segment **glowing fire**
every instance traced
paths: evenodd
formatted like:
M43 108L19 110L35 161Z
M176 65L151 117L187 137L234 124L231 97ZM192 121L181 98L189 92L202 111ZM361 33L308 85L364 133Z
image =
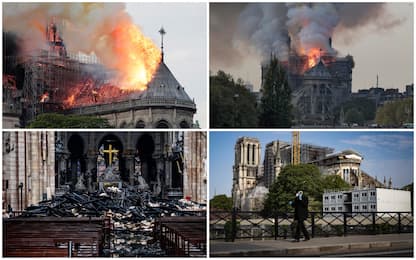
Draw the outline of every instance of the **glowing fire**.
M66 107L72 107L75 103L75 94L70 95L67 99L63 100L65 101L63 102Z
M309 50L306 55L307 55L308 59L308 68L311 68L316 65L321 55L321 52L322 50L318 48L313 48Z
M141 91L146 89L147 83L151 80L154 73L155 73L161 59L161 51L150 39L144 36L137 26L128 21L124 22L121 22L111 34L114 43L112 47L118 58L114 67L122 73L121 85L120 88L124 90L132 90L134 91L139 90Z
M43 103L49 101L49 96L48 92L45 92L40 98L40 103Z

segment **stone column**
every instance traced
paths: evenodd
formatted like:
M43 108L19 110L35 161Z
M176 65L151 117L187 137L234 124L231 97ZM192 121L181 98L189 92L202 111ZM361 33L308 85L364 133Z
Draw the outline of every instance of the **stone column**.
M257 153L256 165L260 165L261 152L260 145L259 143L257 146L257 148L256 155Z
M243 164L244 156L244 148L243 143L240 143L240 146L238 151L240 154L240 162L237 164L241 165Z
M29 153L30 158L30 162L29 173L30 171L32 177L31 180L32 202L33 204L37 204L39 201L40 195L39 197L40 189L39 185L40 179L40 172L38 163L39 159L38 144L36 136L39 133L35 132L30 132L29 135L30 141L29 139L30 147L30 155Z
M247 165L247 144L243 142L243 165Z
M47 191L48 197L48 199L51 199L51 196L55 194L55 151L55 136L54 132L47 132L48 140L48 146L49 144L48 151L48 179L49 179L48 183L49 187Z
M248 163L249 165L253 164L252 159L253 148L253 144L248 144Z
M134 165L135 167L135 161L134 156L135 158L134 150L130 149L129 149L125 152L125 156L126 164L128 167L129 177L128 175L130 185L134 185L134 176L135 170Z

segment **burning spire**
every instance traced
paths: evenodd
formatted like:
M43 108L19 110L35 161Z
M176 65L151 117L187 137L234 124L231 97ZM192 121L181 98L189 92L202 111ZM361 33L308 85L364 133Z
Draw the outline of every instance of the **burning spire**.
M164 36L166 33L166 32L163 27L163 25L160 30L158 32L160 33L161 37L161 61L164 62L164 51L163 40Z

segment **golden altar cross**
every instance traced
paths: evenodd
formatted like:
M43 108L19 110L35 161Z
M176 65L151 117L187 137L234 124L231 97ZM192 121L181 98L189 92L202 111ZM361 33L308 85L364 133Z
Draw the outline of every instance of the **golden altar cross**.
M109 144L109 148L107 150L103 150L104 153L108 153L109 155L109 166L113 165L112 164L112 160L113 154L117 154L119 151L120 150L113 149L112 144Z

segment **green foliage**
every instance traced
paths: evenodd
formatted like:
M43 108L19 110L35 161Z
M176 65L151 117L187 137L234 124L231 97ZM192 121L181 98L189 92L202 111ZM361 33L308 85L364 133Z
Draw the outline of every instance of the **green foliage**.
M264 204L264 211L265 215L270 215L277 211L278 212L289 212L294 209L289 205L289 201L293 201L297 191L302 190L309 199L309 210L314 211L322 211L322 195L325 189L348 189L350 188L349 184L345 182L338 176L333 175L329 176L321 175L317 166L308 164L301 164L299 165L289 165L282 169L276 181L272 184L270 188Z
M413 182L407 185L402 187L401 189L406 191L410 191L413 192Z
M413 98L407 98L407 99L386 103L381 107L377 110L376 119L376 123L382 126L389 127L402 127L406 123L413 123Z
M349 124L357 123L359 125L363 125L364 123L364 117L362 113L357 109L355 108L351 108L353 109L349 109L345 114L345 122Z
M213 209L218 210L222 210L231 211L232 207L232 198L228 197L224 194L220 194L222 195L217 195L213 197L210 201L210 208Z
M236 83L232 76L222 71L218 71L216 75L210 77L210 117L211 127L222 128L234 127L245 128L257 127L257 117L256 98L254 94L252 93L244 86L244 82L239 78Z
M352 187L339 176L337 175L327 175L325 176L321 176L322 182L323 187L326 189L336 189L345 190L350 188Z
M286 73L284 68L280 64L276 57L272 57L265 78L259 115L259 125L262 127L267 127L271 128L275 127L282 128L289 128L292 124L291 90L288 84Z
M344 122L349 124L356 123L362 125L366 122L372 121L375 119L376 111L376 105L374 101L369 99L363 98L355 98L357 99L352 99L344 103L336 109L338 115L342 109L344 116Z
M68 115L59 114L51 113L44 113L46 114L41 114L37 116L35 120L30 123L29 128L110 128L110 126L107 119L95 117L96 116L90 116Z

